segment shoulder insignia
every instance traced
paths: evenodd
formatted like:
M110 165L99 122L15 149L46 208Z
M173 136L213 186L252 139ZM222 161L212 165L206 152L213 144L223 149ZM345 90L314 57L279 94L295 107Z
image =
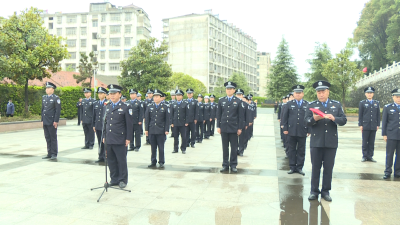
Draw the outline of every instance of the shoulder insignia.
M318 102L317 101L317 100L310 102L308 103L311 104Z
M335 100L330 100L335 103L341 103L339 101Z
M47 95L43 95L42 98L43 98Z
M384 106L387 107L391 105L391 103L387 104Z

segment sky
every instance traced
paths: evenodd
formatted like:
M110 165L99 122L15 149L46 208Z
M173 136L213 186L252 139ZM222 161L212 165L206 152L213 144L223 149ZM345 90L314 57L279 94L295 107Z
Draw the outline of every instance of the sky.
M232 0L203 0L199 1L181 0L109 0L111 4L118 6L133 4L144 9L149 16L152 27L152 36L162 40L162 19L194 13L202 14L206 10L212 9L213 14L219 14L219 18L233 24L252 37L256 39L258 51L271 53L272 59L275 57L277 48L283 36L288 42L291 54L294 58L294 62L300 77L309 71L309 65L306 61L314 50L316 42L322 43L326 42L334 55L346 46L347 39L352 37L362 10L367 0L265 0L248 0L244 1ZM5 17L12 15L14 11L21 11L32 6L52 13L60 11L64 13L79 12L89 12L89 3L105 1L101 0L70 0L66 1L18 0L5 3L0 9L0 16Z

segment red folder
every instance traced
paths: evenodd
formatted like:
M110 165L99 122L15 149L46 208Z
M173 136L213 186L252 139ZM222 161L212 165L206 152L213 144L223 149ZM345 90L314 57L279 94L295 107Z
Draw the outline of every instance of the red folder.
M325 117L326 115L326 114L319 110L320 109L310 108L311 111L316 114L322 117Z

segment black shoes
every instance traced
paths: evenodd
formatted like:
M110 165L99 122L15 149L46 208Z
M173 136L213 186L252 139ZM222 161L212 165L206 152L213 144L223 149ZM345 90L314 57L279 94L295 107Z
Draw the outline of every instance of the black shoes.
M241 153L238 155L243 157L243 153Z
M135 152L139 152L139 148L135 148Z
M368 160L368 161L373 162L378 162L372 158L371 158L369 159Z
M229 167L224 167L219 171L221 172L225 172L229 171Z
M287 173L289 174L293 174L295 171L294 172L291 168Z
M384 174L383 179L388 179L392 176L390 174Z
M52 157L50 156L44 156L46 157L42 157L42 159L50 159Z
M126 184L125 183L121 181L119 184L119 186L121 189L126 187L128 185Z
M50 160L56 160L58 158L55 156L51 156Z
M394 175L394 178L400 178L400 175Z
M120 184L116 183L108 183L108 187L114 186L118 186Z
M297 170L298 173L304 176L306 174L301 170Z
M237 168L233 167L231 169L232 174L233 173L237 173L238 172Z
M131 147L127 150L130 151L134 151L136 149L133 147Z
M179 152L174 150L172 153L177 153Z
M363 157L361 160L361 162L366 162L367 160L367 158Z
M317 200L318 198L318 196L314 194L310 194L310 197L309 195L308 200L312 201L313 200Z
M106 161L103 159L95 161L95 163L99 163L104 162Z
M191 148L195 148L195 147L194 143L192 146L191 144Z
M80 149L89 149L89 147L87 146L85 146Z
M186 154L186 151L182 151L182 154Z
M90 146L89 149L93 149L93 146Z
M332 202L332 198L328 195L323 195L325 196L321 196L325 201Z
M164 168L164 164L163 163L159 163L159 168Z
M155 167L156 167L156 164L151 164L147 166L150 168Z

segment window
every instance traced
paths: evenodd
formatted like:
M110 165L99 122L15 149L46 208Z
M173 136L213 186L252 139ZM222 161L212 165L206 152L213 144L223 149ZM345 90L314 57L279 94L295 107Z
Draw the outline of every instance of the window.
M109 59L120 59L121 55L121 51L119 50L115 50L117 51L109 51Z
M91 11L94 12L106 11L106 5L104 4L97 5L93 4L92 6L91 4Z
M69 36L76 35L76 29L78 28L74 27L68 27L70 28L66 28L66 35Z
M114 13L109 15L111 16L111 21L120 21L120 15L122 14L118 13Z
M103 38L101 40L101 47L105 47L106 45L106 40L107 39Z
M76 40L74 39L70 40L67 40L66 45L67 43L68 47L76 47Z
M257 69L259 69L259 65L257 65Z
M100 65L100 71L105 71L105 64L103 63L101 64Z
M75 15L73 16L67 16L67 23L76 23L77 21L77 16Z
M102 26L101 29L101 34L106 34L106 26Z
M62 24L62 16L58 16L57 19L57 24Z
M120 38L110 38L110 46L120 46Z
M98 27L98 21L97 20L93 20L92 23L92 27Z
M125 13L125 21L131 21L132 13Z
M125 34L130 34L131 32L131 27L133 26L129 25L125 25Z
M72 64L66 64L66 70L69 71L76 71L76 64L74 63L70 63Z
M115 26L110 26L110 33L113 34L119 34L120 32L121 26L119 25L113 25Z
M87 15L81 15L81 23L87 23Z
M82 36L86 36L87 32L87 28L86 27L82 27L80 28L81 30L81 34Z
M130 50L124 50L124 59L130 58L129 57Z
M101 51L100 54L100 59L105 59L105 51Z
M86 47L86 39L81 39L81 43L80 47Z
M62 28L57 28L57 34L58 36L62 36Z
M53 23L49 23L49 27L48 28L49 30L53 29Z
M116 71L120 70L120 64L118 63L110 63L109 66L109 70L112 71Z
M131 39L133 38L129 37L125 37L124 40L124 45L126 46L130 46L131 44Z
M107 14L101 14L101 22L105 22L106 20L106 18Z
M70 58L68 59L76 59L76 52L69 52Z

